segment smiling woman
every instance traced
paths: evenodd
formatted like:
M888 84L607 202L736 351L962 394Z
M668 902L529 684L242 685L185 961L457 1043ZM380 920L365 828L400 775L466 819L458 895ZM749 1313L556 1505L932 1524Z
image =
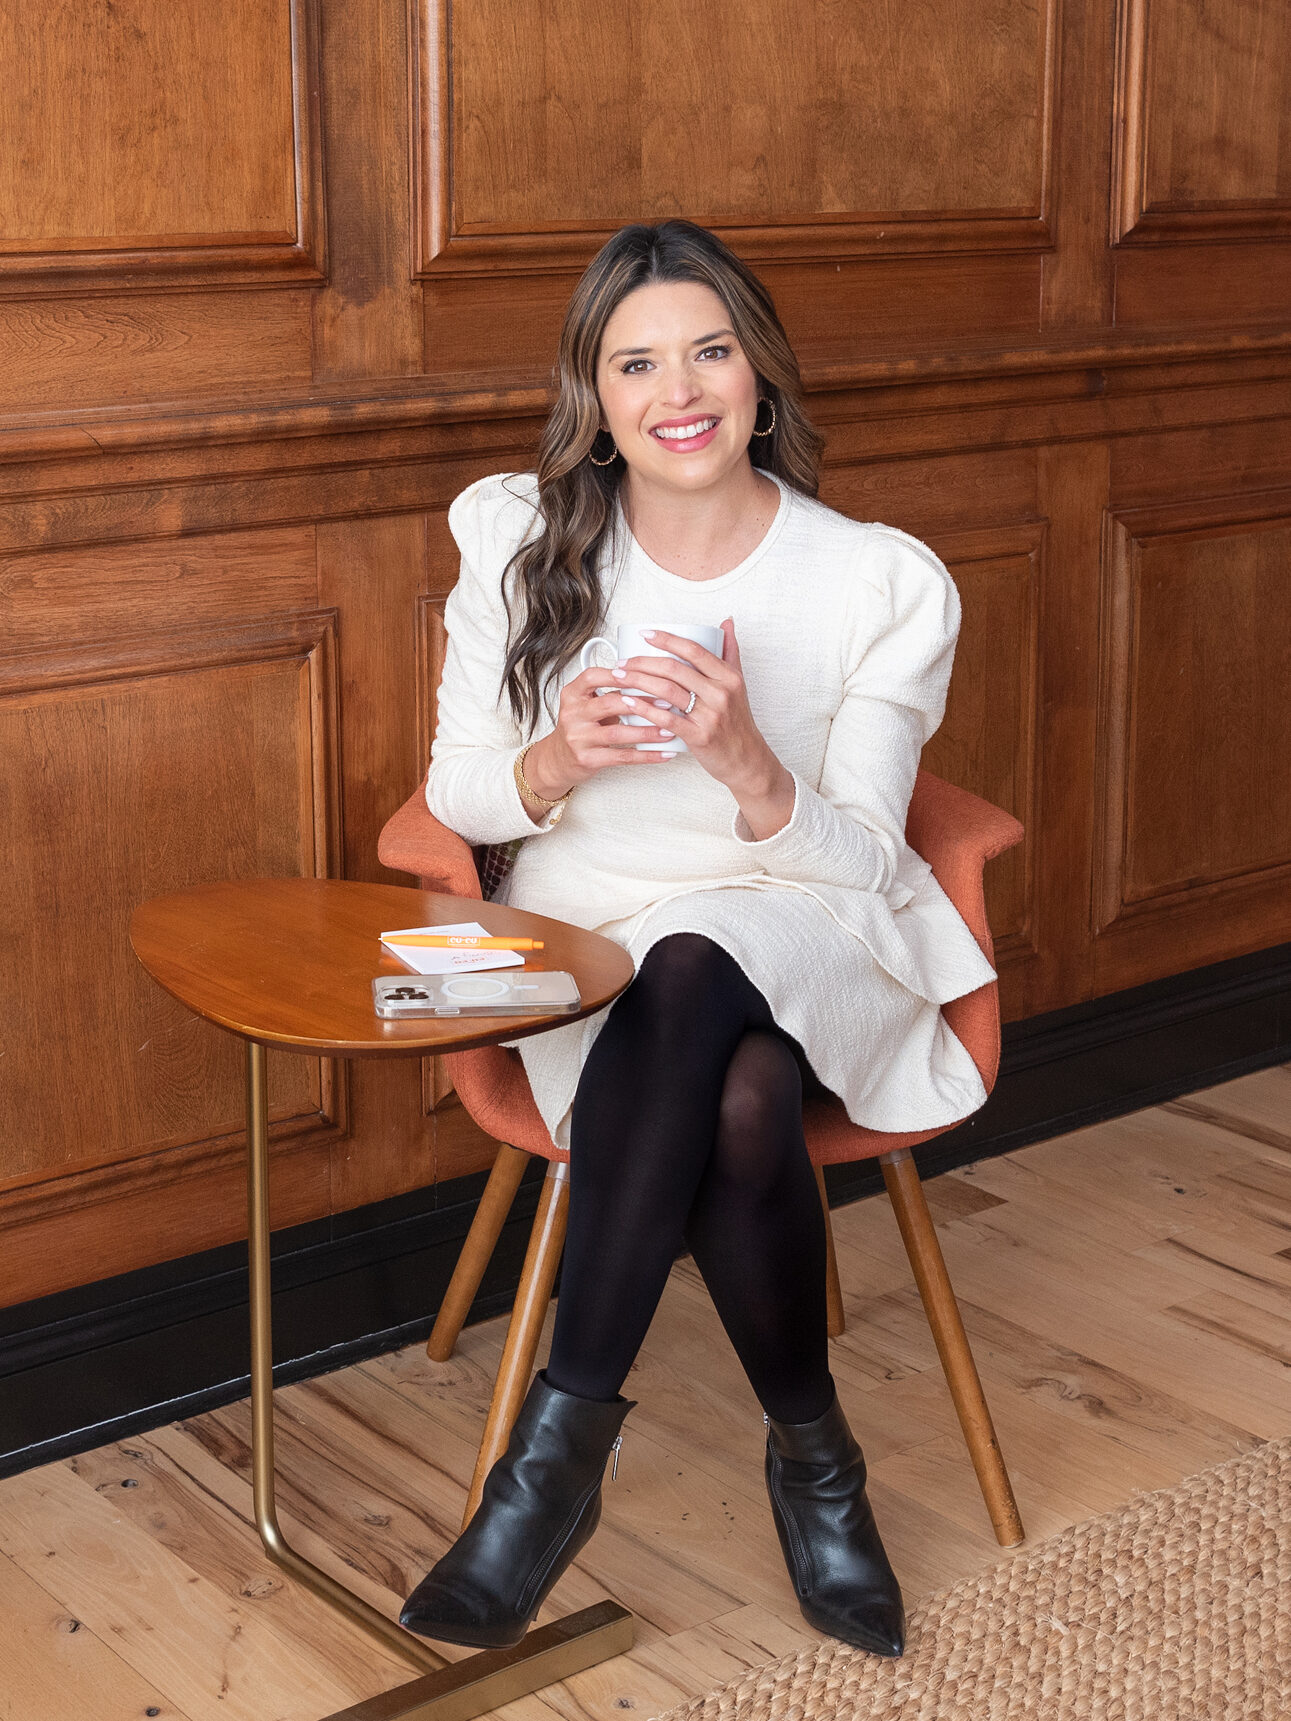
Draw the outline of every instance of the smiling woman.
M503 670L512 709L520 723L534 721L554 674L601 627L603 598L598 570L622 510L627 520L657 542L641 514L663 490L665 518L682 490L720 499L728 520L742 518L755 490L754 467L781 478L805 495L816 495L822 439L803 411L800 371L769 294L753 273L716 237L687 222L625 228L603 247L580 280L566 314L559 347L560 393L541 439L536 477L541 499L541 528L517 550L510 575L522 613ZM709 410L723 421L708 435L687 439L710 458L663 461L680 443L660 438L641 444L653 427L687 427ZM775 506L768 486L762 484L760 510L764 526ZM703 534L706 504L689 513L690 530ZM546 753L532 762L553 792ZM758 399L770 431L754 433Z
M723 458L717 463L688 463L683 479L693 482L711 481L715 468L730 464L735 454L747 450L754 427L758 399L757 378L733 330L723 327L692 338L685 331L721 315L725 308L712 290L698 283L659 283L638 289L618 307L605 328L604 345L615 347L598 365L597 384L607 428L621 451L629 436L640 436L672 452L692 457L724 434ZM646 481L638 450L638 462L631 463L632 485ZM643 341L642 345L614 345L623 339ZM671 407L677 415L662 417ZM665 482L677 482L674 473Z
M605 426L627 468L621 491L622 509L638 541L673 571L694 578L710 578L749 552L764 535L780 499L773 483L754 469L750 457L760 402L765 399L774 420L774 406L733 329L721 324L726 308L712 288L697 282L659 282L637 288L622 301L607 322L596 381Z
M921 748L940 722L959 623L959 599L945 568L924 546L887 527L859 525L815 501L820 439L803 414L796 362L765 288L715 237L683 222L625 229L593 260L568 309L560 350L561 392L545 431L537 473L485 478L457 498L448 516L464 562L444 613L449 634L426 797L436 818L475 845L523 841L501 900L602 932L632 955L637 977L610 1009L515 1046L554 1146L570 1156L570 1198L562 1283L551 1350L464 1535L409 1598L403 1623L428 1636L477 1645L514 1643L597 1522L601 1471L629 1405L620 1392L684 1238L766 1414L772 1510L804 1613L815 1626L887 1656L903 1647L902 1599L866 1501L864 1462L843 1418L827 1363L824 1220L803 1133L803 1094L833 1092L854 1122L890 1132L943 1126L974 1111L986 1097L975 1064L947 1026L939 1005L994 978L974 938L903 834ZM654 648L609 668L578 668L581 645L615 629ZM689 637L720 622L720 651Z

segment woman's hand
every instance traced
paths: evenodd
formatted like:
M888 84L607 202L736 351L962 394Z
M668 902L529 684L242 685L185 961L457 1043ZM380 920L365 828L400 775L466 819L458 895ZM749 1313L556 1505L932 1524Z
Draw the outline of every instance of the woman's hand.
M628 764L647 765L669 762L670 754L636 750L641 741L670 741L673 732L652 723L646 726L624 726L617 721L622 714L658 715L648 701L631 702L613 688L607 669L592 666L572 679L560 689L558 718L555 729L532 746L525 757L524 778L541 797L553 800L608 766ZM531 814L537 824L543 816L535 810ZM610 690L598 695L598 687Z
M756 840L772 835L786 824L793 811L795 792L793 780L756 727L748 702L733 617L722 621L725 644L721 659L689 639L659 630L643 636L683 660L635 657L610 673L623 684L641 688L646 698L624 697L623 704L636 715L653 715L652 701L661 698L678 709L660 718L683 741L706 771L731 790ZM689 715L683 715L693 692L696 701Z

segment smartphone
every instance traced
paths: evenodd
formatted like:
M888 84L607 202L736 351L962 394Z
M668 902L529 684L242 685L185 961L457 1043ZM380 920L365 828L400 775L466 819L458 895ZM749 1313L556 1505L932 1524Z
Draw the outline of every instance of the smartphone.
M470 1015L498 1016L570 1013L580 1008L581 999L574 977L565 971L517 970L506 972L475 972L428 976L381 976L372 981L375 1014L386 1019Z

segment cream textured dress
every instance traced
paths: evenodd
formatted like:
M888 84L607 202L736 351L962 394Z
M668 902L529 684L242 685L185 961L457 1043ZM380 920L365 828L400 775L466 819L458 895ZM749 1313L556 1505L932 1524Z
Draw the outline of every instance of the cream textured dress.
M730 792L686 752L664 765L608 767L575 789L558 824L533 825L514 786L513 761L525 740L499 687L508 631L500 584L508 559L536 523L534 478L524 474L484 478L454 500L448 520L462 555L461 577L445 604L448 643L426 796L434 816L474 845L526 838L498 900L599 932L626 947L638 967L654 942L676 931L700 932L727 950L766 998L777 1023L800 1043L823 1084L842 1098L851 1120L886 1132L931 1128L967 1116L986 1098L977 1070L938 1006L993 979L994 971L924 861L904 842L905 817L922 747L941 721L960 618L959 596L944 566L923 544L890 527L857 523L781 484L779 509L763 541L741 564L715 579L691 582L652 563L619 517L616 544L601 572L607 603L599 631L612 637L619 623L734 622L752 715L770 747L795 778L795 805L788 823L772 837L755 841ZM584 1020L517 1042L539 1110L557 1146L569 1148L570 1111L583 1063L612 1006ZM545 712L533 735L550 733L555 721ZM576 658L560 675L561 684L579 674Z

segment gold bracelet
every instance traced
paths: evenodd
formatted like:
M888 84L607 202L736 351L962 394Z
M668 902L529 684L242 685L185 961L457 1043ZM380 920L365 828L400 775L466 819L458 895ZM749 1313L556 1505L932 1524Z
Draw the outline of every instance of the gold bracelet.
M532 741L525 746L517 756L514 763L514 775L517 786L522 798L542 808L548 813L554 808L562 808L572 793L572 787L562 796L552 800L542 796L528 783L523 771L523 762L529 750L537 741ZM556 823L561 815L558 811L552 823Z

